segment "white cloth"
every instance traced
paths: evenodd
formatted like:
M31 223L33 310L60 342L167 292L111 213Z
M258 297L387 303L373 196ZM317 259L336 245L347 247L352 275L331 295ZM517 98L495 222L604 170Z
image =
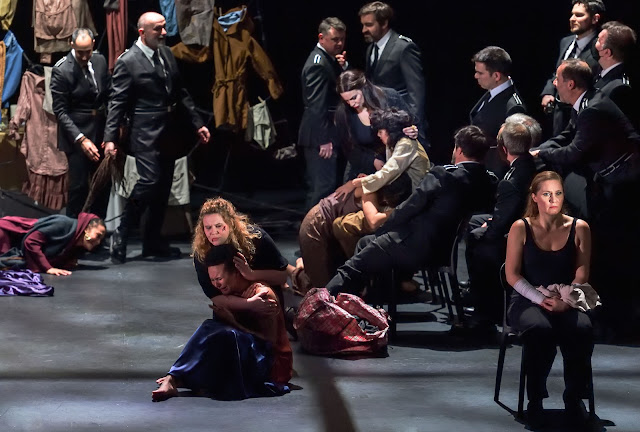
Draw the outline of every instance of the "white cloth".
M266 149L275 142L276 132L274 124L265 100L260 99L259 103L250 107L248 115L248 119L247 128L245 132L245 141L249 142L254 141L258 143L262 149Z
M554 297L559 298L564 302L568 304L573 308L579 309L580 311L585 312L601 305L600 297L590 284L587 283L583 284L575 284L569 285L557 284L553 284L545 288L541 286L536 289L546 297Z
M190 183L189 179L188 162L187 157L185 156L175 161L172 186L168 204L172 206L179 205L185 205L190 203L190 193L189 189ZM131 155L127 155L124 170L123 178L121 182L114 182L116 193L120 196L125 198L129 197L135 185L139 178L137 171L135 158Z

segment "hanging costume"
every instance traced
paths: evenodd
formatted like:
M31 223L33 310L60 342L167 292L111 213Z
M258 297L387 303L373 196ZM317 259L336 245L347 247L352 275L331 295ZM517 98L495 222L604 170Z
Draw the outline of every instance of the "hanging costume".
M43 111L43 103L45 95L45 78L27 70L23 75L16 113L9 123L9 133L14 139L18 139L18 129L22 123L26 122L24 138L21 143L21 152L25 157L28 170L28 181L23 187L23 192L42 205L55 210L59 210L66 205L67 193L67 178L68 164L65 154L57 149L57 123L55 115Z
M253 22L247 14L246 6L242 6L231 10L213 22L213 52L215 75L215 82L212 89L213 97L213 108L216 127L225 127L235 131L247 129L249 109L246 91L247 68L249 61L260 77L267 82L270 94L275 100L281 96L283 89L277 77L274 67L264 50L251 35L254 29ZM184 42L172 47L172 52L176 58L189 62L201 63L211 59L211 50L207 47L188 47Z
M69 267L74 264L79 253L85 249L76 245L83 236L86 228L90 221L98 216L88 213L80 213L77 220L63 215L53 215L38 219L9 216L0 218L0 254L5 254L12 248L17 248L17 254L24 258L26 268L36 272L45 272L52 267L61 268Z

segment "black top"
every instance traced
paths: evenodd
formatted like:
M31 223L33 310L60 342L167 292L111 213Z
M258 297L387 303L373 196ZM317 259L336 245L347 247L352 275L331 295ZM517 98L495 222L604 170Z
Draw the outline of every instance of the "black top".
M255 254L249 265L254 270L285 270L288 264L287 260L282 256L273 240L265 231L255 225L253 229L260 232L261 236L253 240L255 247ZM199 282L205 295L209 298L222 294L219 290L212 285L206 266L196 258L194 256L194 265Z
M561 284L570 285L575 276L576 253L575 240L575 230L577 218L574 218L567 241L563 247L557 251L551 251L540 249L535 242L531 229L527 221L523 217L526 229L526 239L523 250L522 271L522 275L532 286L542 286L546 287L553 284Z

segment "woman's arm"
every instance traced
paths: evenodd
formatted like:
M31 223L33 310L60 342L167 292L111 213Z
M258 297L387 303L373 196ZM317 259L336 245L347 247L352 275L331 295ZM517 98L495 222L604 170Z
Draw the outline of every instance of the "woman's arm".
M277 314L279 308L273 307L274 302L277 306L277 302L267 297L262 293L257 293L257 294L246 299L241 297L230 295L218 295L211 298L212 304L219 308L225 308L233 312L252 312L263 315L270 315Z
M281 270L267 269L259 270L255 270L250 267L246 259L242 254L238 253L233 259L237 270L241 273L244 278L250 281L258 281L263 282L268 285L283 285L287 280L287 274L286 267Z
M505 265L505 273L507 281L516 291L526 298L539 305L544 301L545 296L534 288L521 274L524 244L526 239L526 229L523 220L517 220L512 226L508 235Z
M585 221L578 219L576 223L576 227L575 238L577 254L576 261L576 268L574 280L571 282L578 284L587 283L589 279L590 269L591 243L591 238L590 227Z
M375 173L362 178L360 181L365 194L375 192L385 185L392 182L402 174L410 165L416 157L418 148L416 140L402 139L394 147L392 155L381 169Z
M35 272L47 272L53 267L44 254L43 249L48 239L39 231L33 231L23 239L23 251L28 270L29 269Z
M378 210L377 196L375 193L363 195L362 200L362 207L364 216L368 227L372 231L376 230L387 220L388 216L387 212L382 212Z

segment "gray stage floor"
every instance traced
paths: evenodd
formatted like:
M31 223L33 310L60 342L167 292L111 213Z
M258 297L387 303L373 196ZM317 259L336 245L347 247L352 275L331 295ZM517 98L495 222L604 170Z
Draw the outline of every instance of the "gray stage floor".
M291 382L298 388L284 397L225 402L185 394L162 403L151 403L150 393L155 387L154 379L164 375L194 330L210 313L188 258L163 263L137 258L141 250L134 245L129 249L130 262L118 267L107 261L83 260L81 268L68 277L45 277L55 288L54 298L0 298L0 431L223 431L520 431L526 428L492 400L498 347L488 346L449 336L412 333L419 330L446 331L447 325L431 322L399 325L399 342L389 348L389 358L353 360L319 358L300 353L298 343L293 344L296 375ZM640 370L637 347L597 345L593 360L597 413L610 424L599 430L640 431ZM520 347L514 346L508 350L501 399L513 409L516 405ZM545 404L551 418L561 422L562 365L558 357L548 384L551 396ZM275 237L289 260L293 263L294 240ZM408 310L427 310L428 305L410 305ZM182 251L188 252L188 244L182 243ZM567 430L565 426L546 430Z

